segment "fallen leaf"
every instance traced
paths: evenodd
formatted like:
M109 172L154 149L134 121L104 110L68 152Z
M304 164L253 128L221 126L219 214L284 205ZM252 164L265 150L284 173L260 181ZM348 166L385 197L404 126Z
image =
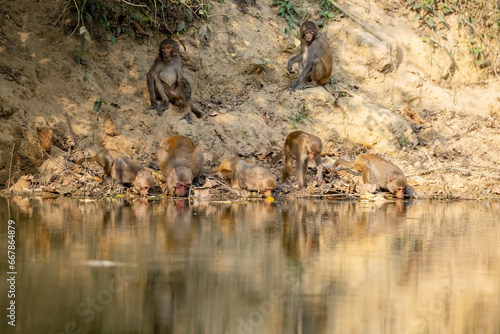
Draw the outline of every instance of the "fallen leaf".
M52 146L51 139L53 135L53 130L49 128L45 127L44 128L38 129L37 128L37 133L39 138L39 142L41 147L44 152L50 153L51 151Z

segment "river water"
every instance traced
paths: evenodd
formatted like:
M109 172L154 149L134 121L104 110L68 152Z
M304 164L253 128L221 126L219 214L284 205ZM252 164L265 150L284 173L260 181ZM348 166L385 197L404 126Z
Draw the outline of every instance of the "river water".
M0 262L2 279L0 285L1 333L269 333L500 333L500 203L481 201L459 202L407 202L369 203L298 199L283 202L201 203L189 206L186 201L159 202L114 200L100 201L81 201L73 199L0 199ZM15 236L15 262L8 263L8 244ZM8 308L15 300L15 327L9 326ZM16 232L8 232L9 219Z

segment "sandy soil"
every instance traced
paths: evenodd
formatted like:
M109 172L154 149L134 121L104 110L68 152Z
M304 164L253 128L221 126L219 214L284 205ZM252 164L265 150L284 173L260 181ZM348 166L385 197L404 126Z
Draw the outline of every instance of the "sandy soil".
M238 155L270 168L277 177L284 166L269 167L270 157L280 150L287 134L295 129L316 133L323 141L326 182L334 189L352 191L348 185L360 183L362 178L356 173L331 170L332 161L341 155L351 159L362 153L378 153L392 161L404 171L410 183L422 197L446 197L473 198L494 197L499 194L500 168L498 158L500 143L500 84L494 74L474 67L466 56L455 58L457 70L450 76L451 61L444 51L431 48L424 38L429 33L412 21L411 15L399 1L355 1L340 4L372 30L374 35L345 16L339 17L324 28L323 32L333 49L335 62L331 88L348 92L353 96L336 98L320 87L290 94L286 89L293 76L286 73L287 60L298 52L297 39L284 33L287 22L277 15L277 8L261 1L262 10L250 9L252 15L241 13L231 1L212 3L210 39L202 40L199 33L208 27L200 21L179 39L186 48L181 50L186 75L193 88L193 104L206 115L191 125L179 119L183 111L172 106L161 117L145 108L149 103L145 78L163 35L153 32L150 37L122 33L112 45L109 36L98 29L90 30L90 42L77 32L72 33L71 13L64 11L66 1L36 2L26 6L23 1L8 1L0 10L0 184L8 185L9 174L15 182L24 175L34 175L32 187L49 189L59 193L69 193L89 182L98 183L101 172L97 168L91 173L69 161L84 154L94 154L104 147L118 149L131 155L159 177L155 154L159 141L176 133L188 136L205 149L205 167L214 167L225 157ZM45 127L53 130L51 155L42 154L36 131ZM454 48L465 48L463 38L452 26L443 42ZM303 3L314 19L318 11L315 4ZM104 101L99 112L94 111L95 101ZM305 109L307 117L295 123L301 111Z

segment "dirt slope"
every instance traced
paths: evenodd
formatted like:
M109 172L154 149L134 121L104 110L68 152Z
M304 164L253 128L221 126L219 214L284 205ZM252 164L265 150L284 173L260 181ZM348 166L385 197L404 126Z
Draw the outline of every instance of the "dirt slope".
M155 33L150 37L122 35L112 45L107 35L92 31L89 45L79 33L67 28L68 13L57 20L66 5L66 1L32 2L27 7L24 2L7 1L0 9L0 183L5 184L9 174L12 150L14 145L12 174L16 179L25 174L36 174L43 160L34 136L38 127L50 126L54 131L54 146L75 155L78 147L91 154L103 147L119 149L154 167L154 153L163 138L177 133L190 136L195 142L205 146L206 165L215 165L224 157L235 154L251 158L278 151L288 133L294 129L292 120L303 107L309 115L305 122L294 124L297 128L315 133L323 139L326 151L330 156L367 152L383 154L403 169L416 189L426 197L443 191L443 177L454 196L477 197L498 192L500 135L498 122L500 90L498 79L492 74L486 81L484 73L478 73L466 56L456 59L458 70L450 77L451 63L445 52L436 51L422 40L425 34L402 4L392 1L355 1L340 4L364 22L374 35L344 16L329 23L323 31L333 49L336 62L333 76L334 88L348 91L353 97L335 99L321 87L289 94L286 88L292 77L285 72L288 59L298 51L295 38L284 33L286 22L276 15L277 9L262 1L261 19L241 13L231 1L213 3L211 18L212 35L207 44L200 42L198 32L203 29L202 21L180 38L187 49L182 51L186 74L193 87L193 103L207 114L192 125L179 120L182 111L172 107L161 117L144 108L149 104L145 76L157 52L159 42L166 37ZM450 29L447 43L460 47L460 36ZM314 19L319 8L305 1L304 5ZM99 113L93 112L94 102L101 99L105 101ZM77 54L86 61L86 68L77 63ZM332 177L353 178L342 171ZM334 157L325 157L327 166ZM258 65L263 58L271 62Z

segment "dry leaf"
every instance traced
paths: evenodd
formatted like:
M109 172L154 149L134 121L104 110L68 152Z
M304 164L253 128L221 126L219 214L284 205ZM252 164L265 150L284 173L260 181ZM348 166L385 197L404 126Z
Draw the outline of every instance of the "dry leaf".
M423 119L420 117L421 116L409 107L408 106L404 108L405 115L406 114L410 120L419 125L423 125L424 123Z
M39 143L41 147L44 152L50 153L52 148L51 139L53 135L53 130L49 128L45 127L36 130L39 138Z

